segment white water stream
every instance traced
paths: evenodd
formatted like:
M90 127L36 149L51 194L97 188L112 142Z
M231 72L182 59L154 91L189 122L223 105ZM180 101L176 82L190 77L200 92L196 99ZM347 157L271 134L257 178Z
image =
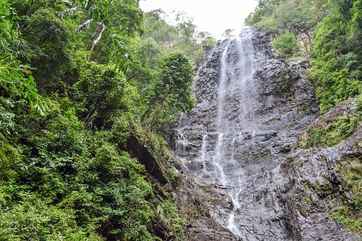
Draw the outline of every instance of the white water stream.
M253 78L256 70L256 58L252 40L254 32L250 29L244 29L238 38L225 40L220 46L221 50L218 84L216 90L216 99L214 99L207 105L216 107L215 112L214 120L209 128L203 127L202 134L202 142L200 146L198 157L193 160L184 160L185 170L197 170L196 176L200 180L225 190L226 194L231 202L231 206L229 210L221 216L219 221L236 236L241 238L242 234L240 222L241 211L243 207L242 193L245 192L245 185L247 178L245 172L240 162L240 155L238 155L238 145L248 138L253 137L258 130L258 126L255 122L254 113L257 104L256 95L256 86ZM186 147L192 148L193 143L188 142L187 138L184 134L185 129L179 129L177 141L178 150L177 153L189 157L189 152ZM184 128L191 128L187 124Z
M234 158L234 151L236 143L239 140L242 133L245 132L252 134L256 132L256 126L252 119L255 102L253 94L253 77L255 70L255 61L254 50L252 42L252 32L244 30L240 38L228 40L222 54L220 66L220 76L217 93L217 108L216 123L217 141L215 146L213 162L217 185L224 187L229 195L232 202L232 209L226 223L227 228L237 236L240 236L240 232L236 217L242 205L240 201L240 195L243 185L243 170ZM227 103L228 98L238 99L239 103L239 110L229 110ZM201 156L204 157L207 155L205 147L201 149ZM228 172L226 168L232 168L239 171ZM237 113L237 117L233 119L230 117ZM228 177L227 173L234 173ZM206 141L205 137L202 142ZM207 146L204 142L202 145Z
M200 68L194 84L194 92L197 103L194 109L180 118L177 130L176 153L183 165L180 169L195 185L195 197L205 202L201 207L208 210L207 217L200 216L201 225L196 231L204 240L283 241L295 240L290 228L295 222L289 218L291 213L286 201L290 201L288 194L291 183L288 169L283 164L288 163L289 148L297 141L297 137L304 126L314 119L315 106L311 106L310 112L303 112L298 109L299 104L307 98L311 98L308 103L313 104L312 90L304 79L289 79L293 84L289 93L279 93L285 73L299 74L291 68L287 71L286 64L272 56L267 37L253 29L244 28L238 38L224 40L218 44ZM231 233L219 229L220 225L229 230L236 237L230 238ZM203 225L213 219L209 227ZM218 223L216 230L210 226Z

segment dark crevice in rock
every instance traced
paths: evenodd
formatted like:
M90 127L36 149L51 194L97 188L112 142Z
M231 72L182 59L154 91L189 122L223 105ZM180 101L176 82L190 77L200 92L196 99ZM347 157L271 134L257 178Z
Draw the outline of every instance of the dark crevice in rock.
M167 178L166 177L166 173L159 160L156 160L156 159L152 154L135 136L132 135L128 138L127 143L127 149L131 155L131 156L136 158L140 163L144 165L149 175L162 184L167 184L168 182Z

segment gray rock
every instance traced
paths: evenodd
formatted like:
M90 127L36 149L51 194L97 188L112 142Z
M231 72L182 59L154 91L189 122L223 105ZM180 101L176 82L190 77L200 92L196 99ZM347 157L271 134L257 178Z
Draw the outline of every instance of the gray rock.
M273 56L270 45L270 36L264 33L249 29L252 33L251 41L254 49L255 67L252 84L245 86L248 95L253 101L248 100L238 91L232 75L243 71L237 66L241 57L237 53L236 40L219 42L199 71L194 84L194 91L197 103L191 112L182 116L175 131L177 135L174 152L182 161L182 170L185 178L176 195L181 209L189 219L189 241L213 241L228 240L263 241L314 241L318 240L329 241L356 241L358 237L346 231L328 217L328 208L323 208L324 202L315 192L316 203L321 206L313 212L303 213L301 200L304 194L303 183L317 181L330 183L334 172L333 165L325 161L329 152L325 150L319 150L315 153L304 152L297 149L298 136L319 116L319 110L312 85L305 76L305 72L309 65L304 61L288 63ZM222 126L227 129L223 138L221 167L227 181L221 183L215 163L220 135L220 114L218 101L223 53L231 70L227 73L225 86L230 90L225 96L223 107ZM230 229L229 220L233 213L235 227ZM348 152L348 145L340 148ZM343 153L339 149L331 152Z

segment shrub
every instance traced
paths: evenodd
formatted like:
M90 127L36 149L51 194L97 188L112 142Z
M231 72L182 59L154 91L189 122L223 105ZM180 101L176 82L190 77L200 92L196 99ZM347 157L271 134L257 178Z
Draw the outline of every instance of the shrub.
M333 212L331 216L339 223L343 225L348 229L353 232L362 234L362 221L361 217L362 213L362 188L361 190L362 182L362 165L360 157L348 158L339 163L337 170L343 180L344 188L349 191L350 195L347 200L345 200L344 204L339 207Z
M80 114L81 118L86 122L89 127L97 129L105 128L108 129L112 126L112 119L119 111L127 109L122 100L126 83L124 75L120 72L116 70L114 66L104 65L91 62L89 63L83 63L80 74L80 81L75 84L75 99L80 102L83 108Z
M308 130L306 135L301 139L300 145L304 148L316 147L333 146L339 143L347 138L352 135L358 126L360 119L357 115L351 115L349 116L341 116L332 122L320 127L313 127Z
M52 10L46 9L40 9L33 14L26 23L24 28L24 37L25 39L31 47L30 53L28 54L31 61L31 65L34 69L33 73L38 85L39 90L42 92L56 92L64 94L69 86L72 82L69 77L73 75L71 72L71 65L70 58L67 52L66 48L69 40L67 31L64 25L58 17L54 14Z
M175 202L168 200L164 200L158 207L158 214L160 218L160 221L163 222L170 231L170 235L172 235L176 237L175 241L181 241L185 239L184 228L185 220L184 220L179 216L178 209L174 203Z
M146 114L150 123L155 129L167 123L174 121L177 113L190 111L193 105L193 100L191 91L192 75L192 67L188 59L183 54L171 54L162 60L160 78L158 82L154 87L148 111Z
M64 240L71 241L101 241L102 239L93 232L89 232L78 228L74 214L71 210L66 210L58 208L54 206L48 206L47 203L34 196L28 196L26 201L22 201L10 208L4 209L0 214L0 240L3 241L12 240L16 241L27 240L62 241Z
M362 30L360 25L356 24L355 20L359 19L357 12L360 6L361 1L356 1L352 6L351 1L330 1L331 14L325 17L318 26L314 35L312 54L312 63L311 76L314 82L320 102L322 112L326 111L340 102L360 94L362 90L362 78L361 65L362 53L360 50L360 41L356 41L355 37L359 35Z
M293 33L289 32L286 32L278 36L274 39L272 44L277 53L284 57L291 57L295 55L299 52L299 48L297 39L295 35Z

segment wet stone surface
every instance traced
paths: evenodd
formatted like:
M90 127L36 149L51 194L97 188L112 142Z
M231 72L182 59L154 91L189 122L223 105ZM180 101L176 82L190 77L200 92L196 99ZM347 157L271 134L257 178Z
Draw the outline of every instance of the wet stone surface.
M302 240L309 241L324 240L329 241L338 239L324 239L322 232L319 239L315 239L314 231L307 227L308 217L303 221L299 214L295 198L295 172L291 171L290 157L294 156L298 137L318 116L318 108L312 86L304 76L306 67L304 62L289 64L273 56L270 45L270 36L246 27L238 38L221 41L199 70L194 89L197 104L190 114L182 116L175 131L175 153L182 161L181 170L185 177L177 196L182 210L186 211L193 208L198 209L197 215L190 215L189 241L215 240L276 241ZM346 240L358 240L338 227L331 226L329 218L325 214L326 222L317 222L322 226L318 230L339 234Z

